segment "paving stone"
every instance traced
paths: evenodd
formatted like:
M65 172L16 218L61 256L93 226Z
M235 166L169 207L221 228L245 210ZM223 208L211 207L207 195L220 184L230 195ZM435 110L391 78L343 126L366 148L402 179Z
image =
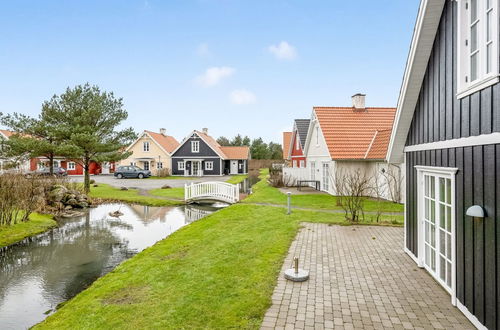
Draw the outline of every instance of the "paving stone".
M417 267L413 261L402 249L403 229L395 227L357 226L329 226L325 224L305 223L290 248L272 296L272 305L267 312L262 324L262 329L272 328L299 329L388 329L430 329L434 328L457 329L474 329L474 327L457 308L451 305L449 294L424 270ZM287 281L282 274L291 264L295 256L299 257L300 267L310 271L310 280L299 283Z

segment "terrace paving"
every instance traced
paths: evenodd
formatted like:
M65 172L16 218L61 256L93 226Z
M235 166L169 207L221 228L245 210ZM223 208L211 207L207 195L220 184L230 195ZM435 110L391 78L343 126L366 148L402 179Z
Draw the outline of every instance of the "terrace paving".
M305 223L290 248L279 276L277 285L272 296L272 305L265 315L261 329L455 329L476 329L456 307L451 305L450 296L425 270L418 268L414 262L403 250L403 229L394 227L370 226L343 226ZM300 267L310 271L310 280L300 283L288 281L283 276L284 269L291 268L293 256L298 256L301 263Z

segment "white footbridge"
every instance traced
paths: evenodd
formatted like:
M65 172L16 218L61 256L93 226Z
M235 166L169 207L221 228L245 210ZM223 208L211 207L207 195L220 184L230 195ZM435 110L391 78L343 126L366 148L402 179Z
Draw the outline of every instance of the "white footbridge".
M205 182L197 183L185 184L185 200L187 203L200 202L211 202L216 201L223 202L231 204L235 203L239 201L239 184L232 184L224 182L215 182Z

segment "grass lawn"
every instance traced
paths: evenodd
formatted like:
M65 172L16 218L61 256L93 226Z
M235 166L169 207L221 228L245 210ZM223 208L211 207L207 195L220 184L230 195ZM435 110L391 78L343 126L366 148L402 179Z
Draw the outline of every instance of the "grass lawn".
M160 189L154 189L149 191L150 194L154 196L166 197L171 198L180 199L184 199L184 188L182 187L176 187L178 188ZM229 179L225 181L232 184L237 184L241 182L246 178L247 178L247 175L234 175L229 178Z
M271 297L282 263L302 221L345 224L342 214L296 210L288 217L282 208L254 205L236 204L181 229L170 236L121 264L114 270L94 283L35 328L40 329L61 329L84 328L100 329L119 328L141 329L150 328L167 328L171 329L208 328L216 329L229 328L259 328L265 312L271 303Z
M0 247L7 246L22 240L27 237L33 236L43 232L53 227L57 226L57 222L53 218L53 216L44 214L34 213L29 216L29 221L25 222L21 222L10 226L0 226Z
M267 182L266 178L268 174L268 170L266 169L261 171L261 180L252 187L253 194L252 194L242 201L245 203L262 203L286 205L287 201L287 196L278 189L270 186ZM341 210L342 208L336 204L336 196L312 194L296 195L292 194L291 201L293 206L307 208L337 210ZM383 212L404 212L404 204L394 203L390 201L379 201L367 198L364 203L365 207L365 211L375 211L379 210Z
M146 196L139 195L138 190L135 189L123 190L104 184L99 184L98 187L91 186L91 190L89 196L93 198L97 198L105 200L114 201L121 201L140 204L144 205L155 206L166 206L183 204L183 201L179 201L162 199Z

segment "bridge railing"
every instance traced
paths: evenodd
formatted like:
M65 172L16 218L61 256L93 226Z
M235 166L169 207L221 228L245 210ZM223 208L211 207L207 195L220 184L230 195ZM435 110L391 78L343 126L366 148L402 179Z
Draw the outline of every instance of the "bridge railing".
M224 182L203 182L201 183L197 183L185 184L185 201L204 200L217 200L229 203L234 203L238 202L239 198L239 185L236 185Z

